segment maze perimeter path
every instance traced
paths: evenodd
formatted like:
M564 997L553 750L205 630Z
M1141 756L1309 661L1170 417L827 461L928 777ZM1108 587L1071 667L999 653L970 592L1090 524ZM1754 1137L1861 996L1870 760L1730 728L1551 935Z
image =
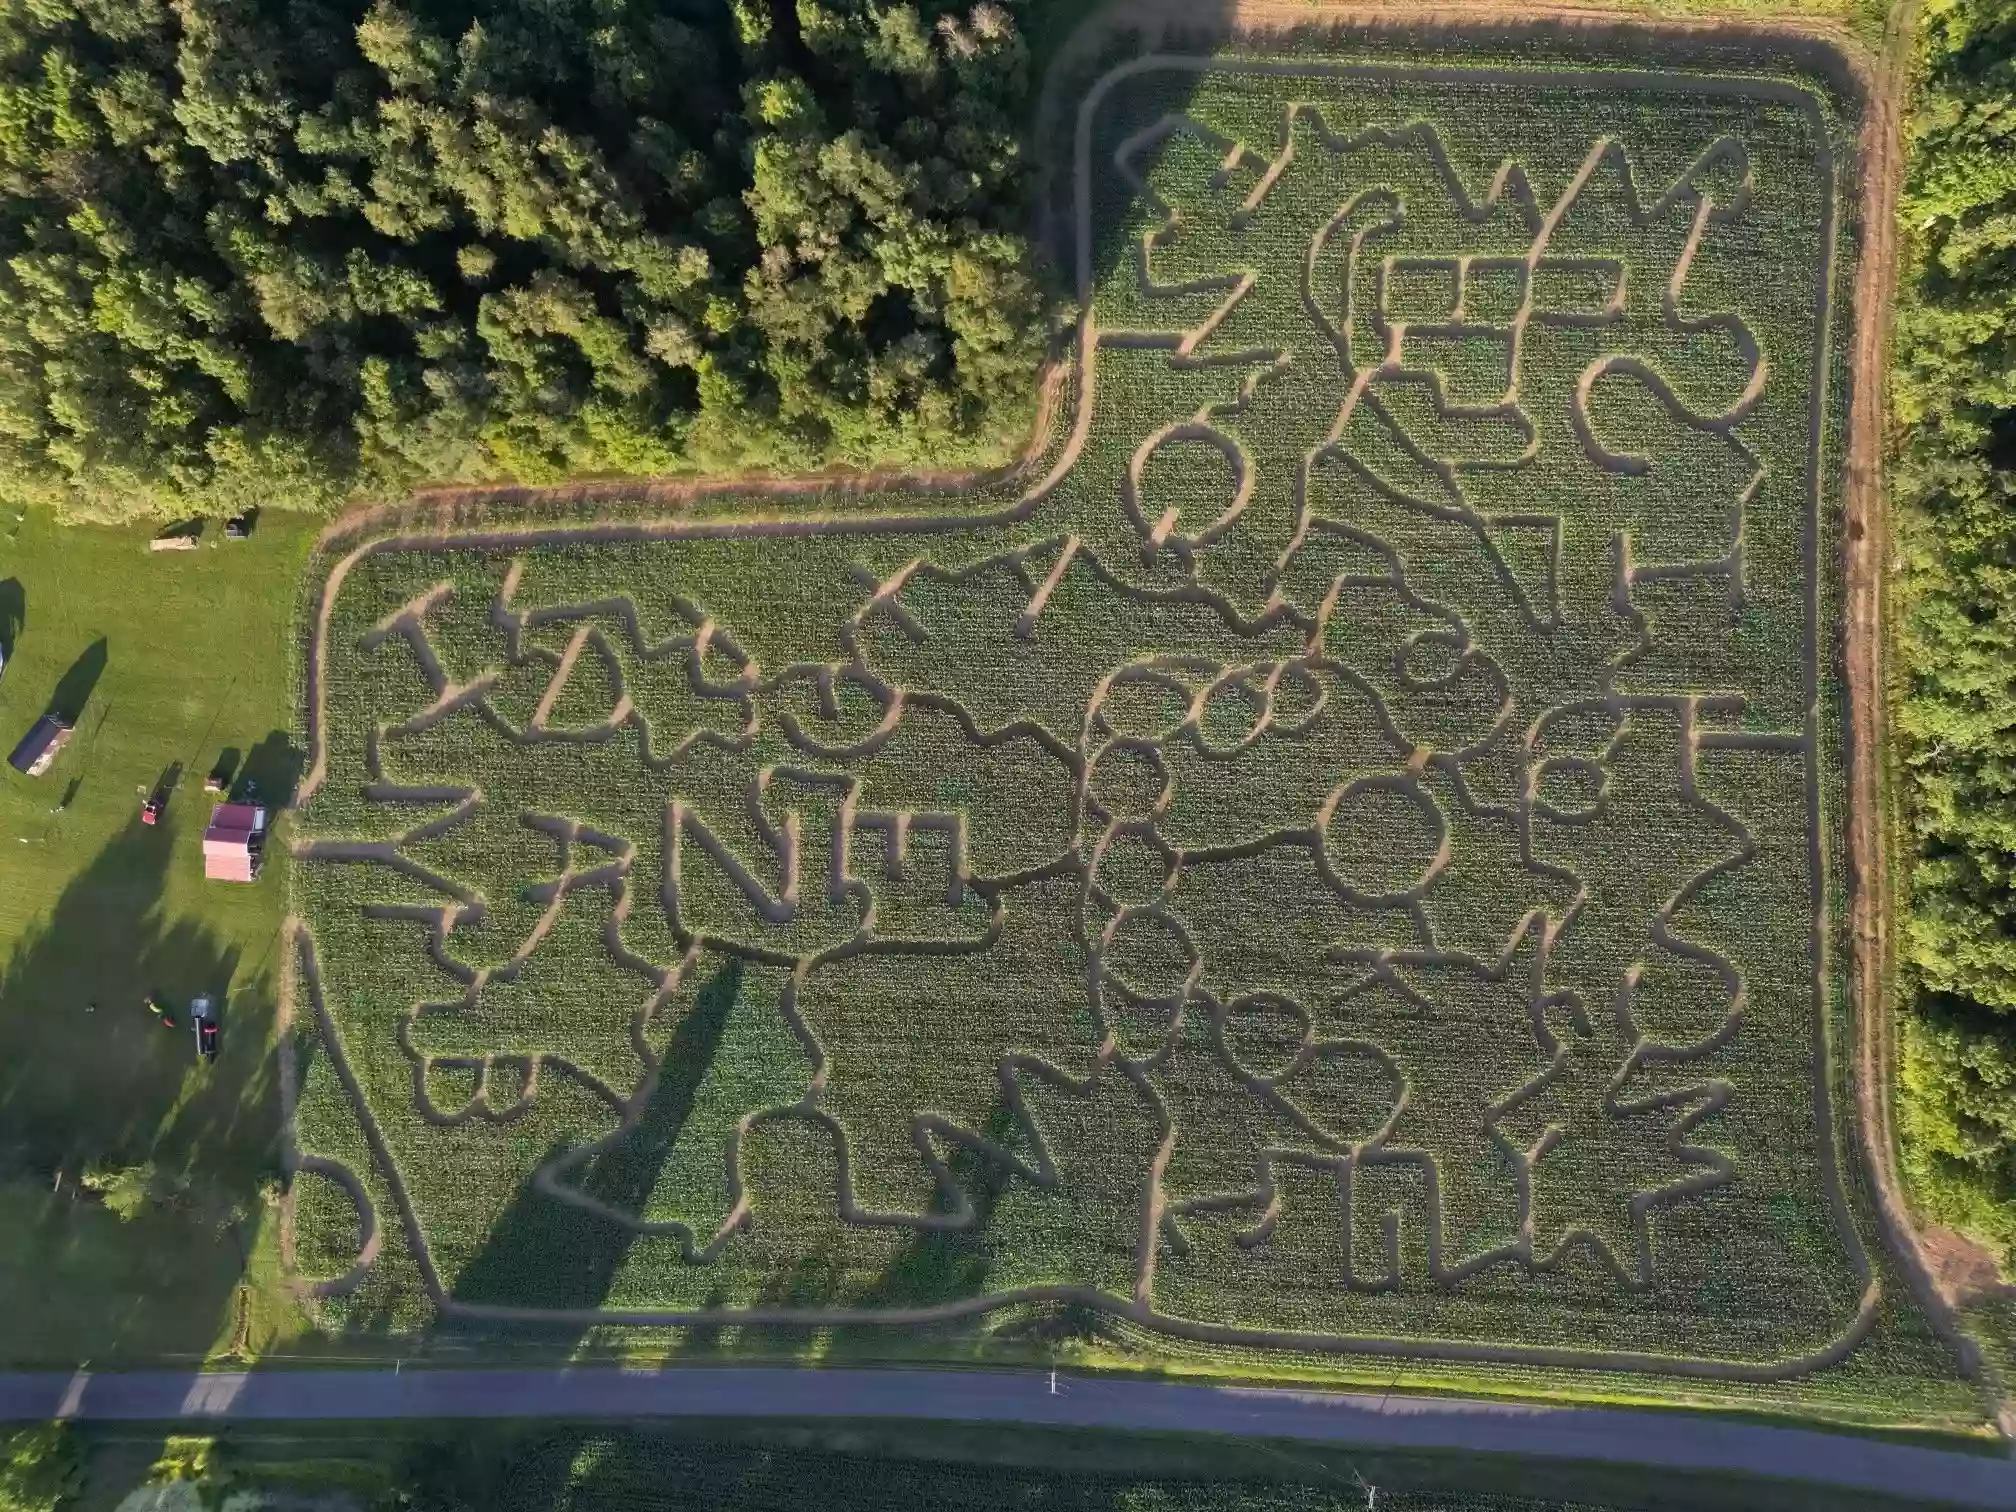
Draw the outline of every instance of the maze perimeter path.
M665 523L379 539L338 564L314 649L317 763L298 839L308 988L299 1127L308 1170L297 1240L334 1317L923 1323L1068 1301L1170 1340L1297 1354L1373 1353L1771 1382L1851 1357L1887 1306L1842 1167L1838 495L1843 409L1842 125L1823 85L1758 73L1400 58L1142 57L1101 76L1077 112L1073 153L1081 322L1064 432L1020 484L950 499L886 495L832 507L717 499ZM1908 1318L1885 1347L1938 1374L1930 1332Z

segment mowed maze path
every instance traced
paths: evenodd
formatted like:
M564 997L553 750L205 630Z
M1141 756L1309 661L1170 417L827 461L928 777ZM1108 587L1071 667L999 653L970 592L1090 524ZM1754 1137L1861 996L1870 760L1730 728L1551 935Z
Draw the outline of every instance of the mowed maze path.
M310 649L311 754L297 831L296 1257L332 1328L402 1330L447 1316L490 1325L998 1328L1076 1308L1114 1319L1135 1348L1207 1359L1520 1365L1555 1383L1601 1375L1947 1422L1979 1413L1949 1321L1886 1252L1853 1155L1841 632L1852 148L1865 102L1810 49L1751 35L1738 51L1651 32L1670 67L1584 39L1544 55L1455 38L1432 59L1376 31L1339 51L1144 54L1088 81L1070 133L1080 324L1053 434L1022 469L961 491L700 495L674 515L374 532L331 555Z

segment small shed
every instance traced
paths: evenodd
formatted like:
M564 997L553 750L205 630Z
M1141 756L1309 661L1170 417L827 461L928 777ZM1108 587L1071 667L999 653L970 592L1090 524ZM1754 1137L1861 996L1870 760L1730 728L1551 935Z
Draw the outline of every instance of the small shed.
M248 883L256 880L261 863L266 832L267 814L264 808L238 803L222 803L215 808L203 837L203 850L206 878Z
M71 726L56 715L50 714L40 718L10 755L10 766L30 777L39 777L48 770L73 734Z

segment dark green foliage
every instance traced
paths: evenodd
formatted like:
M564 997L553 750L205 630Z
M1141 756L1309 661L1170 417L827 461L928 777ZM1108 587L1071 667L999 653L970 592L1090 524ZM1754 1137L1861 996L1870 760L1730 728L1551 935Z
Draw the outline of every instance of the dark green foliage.
M81 1466L77 1449L65 1425L52 1423L20 1429L0 1437L0 1512L53 1512L78 1490L81 1480Z
M1924 75L1912 132L1912 161L1900 211L1908 240L1891 397L1904 431L1894 470L1911 600L1905 634L1911 681L1898 723L1906 740L1907 800L1917 843L1906 961L1921 999L1921 1017L1906 1026L1905 1107L1908 1158L1920 1197L1941 1220L1963 1224L2016 1254L2016 803L2016 423L2016 4L2009 0L1935 0L1926 7L1921 44Z
M1994 1244L2005 1258L2016 1251L2016 1198L2012 1198L2010 1174L2016 1143L2016 1034L1961 1007L1935 999L1904 1024L1903 1109L1907 1159L1920 1199L1936 1215Z
M846 462L977 459L1026 422L1044 316L1021 225L1028 66L1012 16L998 4L820 3L451 0L15 0L0 12L0 461L12 490L97 515L265 504L312 507L426 481Z
M1597 1507L1520 1496L1400 1489L1330 1472L1321 1484L1162 1478L1075 1468L1041 1469L1013 1465L891 1458L817 1448L781 1448L622 1429L525 1435L486 1431L416 1445L400 1471L401 1487L378 1504L387 1512L621 1512L677 1504L724 1512L794 1512L808 1504L870 1512L923 1509L945 1512L993 1512L1010 1507L1033 1512L1355 1512L1372 1505L1395 1512L1603 1512ZM1300 1457L1284 1453L1278 1458L1293 1467Z

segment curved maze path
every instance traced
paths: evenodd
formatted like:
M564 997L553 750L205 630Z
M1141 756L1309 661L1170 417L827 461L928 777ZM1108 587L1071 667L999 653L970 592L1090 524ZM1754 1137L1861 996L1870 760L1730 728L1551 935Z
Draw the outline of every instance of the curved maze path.
M1885 1290L1844 1177L1837 1085L1839 691L1833 680L1841 410L1834 380L1844 127L1818 84L1680 70L1151 56L1100 77L1074 122L1080 329L1068 428L1034 479L946 504L892 494L817 513L731 499L664 522L377 538L333 567L313 653L316 760L300 826L309 1043L300 1123L307 1161L354 1193L368 1252L325 1292L331 1308L577 1323L922 1323L1075 1304L1168 1340L1298 1355L1351 1353L1773 1382L1847 1360L1880 1324Z

